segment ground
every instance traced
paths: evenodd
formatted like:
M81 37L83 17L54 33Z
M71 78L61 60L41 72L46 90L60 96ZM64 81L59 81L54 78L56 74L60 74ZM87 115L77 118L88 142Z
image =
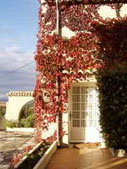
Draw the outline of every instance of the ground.
M78 148L58 148L55 154L49 163L46 169L126 169L127 167L127 158L123 158L113 157L111 153L108 149L104 148L85 148L82 147ZM30 133L14 132L0 131L0 169L7 169L9 165L10 160L14 154L19 152L20 151L25 147L30 144L33 143L33 135Z
M70 148L65 148L63 149L58 149L48 165L46 169L127 169L127 158L123 158L113 157L109 150L104 148L89 148L91 149L86 148L82 149Z
M33 134L29 133L18 132L14 132L0 131L0 169L7 169L9 165L9 163L14 154L18 153L19 152L32 142L33 138Z

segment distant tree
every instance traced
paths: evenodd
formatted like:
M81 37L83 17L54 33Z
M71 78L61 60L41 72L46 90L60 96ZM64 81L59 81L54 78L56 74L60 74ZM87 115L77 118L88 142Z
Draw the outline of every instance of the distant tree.
M26 104L22 109L20 113L20 115L18 125L20 127L34 127L34 115L33 102L30 102Z
M0 118L4 116L5 114L5 107L0 107Z

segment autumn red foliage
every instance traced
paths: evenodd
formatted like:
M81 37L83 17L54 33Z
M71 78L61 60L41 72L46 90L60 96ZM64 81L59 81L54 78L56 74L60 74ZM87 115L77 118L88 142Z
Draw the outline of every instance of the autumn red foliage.
M101 24L98 24L98 22L95 26L96 35L98 36L100 42L99 47L100 45L100 52L99 50L100 55L100 59L102 59L105 68L110 70L116 69L120 69L127 68L127 30L126 32L127 26L127 17L123 17L125 18L120 18L119 20L113 19L107 19L105 23Z
M62 128L62 114L68 111L68 92L70 85L72 81L82 81L95 73L98 68L100 69L104 66L100 57L101 48L100 44L100 40L103 41L103 36L98 36L96 28L97 23L104 25L107 21L100 17L98 11L100 5L89 5L85 6L82 4L59 4L60 22L60 31L64 27L66 27L75 33L75 36L70 38L65 38L52 32L56 31L56 8L54 5L50 5L47 0L46 9L43 10L43 6L40 1L39 16L39 30L38 35L37 50L35 55L36 67L37 72L38 72L35 90L34 89L35 107L35 112L37 133L38 139L41 135L42 129L48 128L49 123L56 122L56 117L58 110L60 115L59 125L60 129L59 134L62 137L64 132ZM111 7L116 10L117 17L117 21L121 20L120 19L119 10L122 5L117 4L117 5L110 4ZM108 43L110 40L108 38Z
M10 168L14 168L17 163L26 155L29 153L27 152L29 152L34 148L32 147L34 146L30 145L26 147L26 149L25 147L23 151L18 154L15 154L12 159L10 163Z

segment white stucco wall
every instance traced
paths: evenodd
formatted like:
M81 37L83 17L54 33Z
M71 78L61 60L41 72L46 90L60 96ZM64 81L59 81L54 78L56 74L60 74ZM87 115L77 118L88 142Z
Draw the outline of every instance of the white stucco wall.
M15 91L13 92L9 92L8 97L8 102L6 104L6 112L5 117L7 120L16 121L19 119L19 115L22 108L25 104L33 100L32 93L34 92L30 91Z

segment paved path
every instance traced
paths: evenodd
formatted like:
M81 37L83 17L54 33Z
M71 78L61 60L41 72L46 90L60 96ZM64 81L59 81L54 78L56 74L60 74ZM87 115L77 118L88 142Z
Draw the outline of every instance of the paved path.
M30 143L32 138L33 138L33 135L31 133L15 132L0 131L0 169L7 169L9 165L9 163L14 154L18 153L19 152Z
M127 169L127 158L117 158L112 156L108 149L98 149L100 148L92 149L79 149L81 150L74 148L67 148L63 149L58 149L46 169Z
M0 117L0 130L5 130L5 117Z

